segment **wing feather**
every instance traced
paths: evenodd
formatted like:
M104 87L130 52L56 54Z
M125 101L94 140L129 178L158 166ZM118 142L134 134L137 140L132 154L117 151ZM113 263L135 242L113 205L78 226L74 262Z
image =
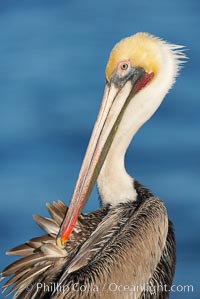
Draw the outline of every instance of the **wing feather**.
M58 232L64 216L65 216L67 209L63 202L59 201L46 205L51 218L43 217L36 215L34 217L35 222L46 232L46 234L29 240L25 243L15 247L7 251L7 255L18 256L22 257L5 268L2 273L2 279L6 277L11 276L3 286L3 293L10 287L13 287L7 292L7 296L16 291L13 299L30 298L41 298L47 294L42 294L43 290L38 291L35 286L38 283L45 283L48 285L56 279L56 276L59 276L63 269L63 268L71 259L76 253L80 247L90 235L97 226L101 220L107 213L107 209L101 209L99 213L99 217L95 217L96 212L80 215L78 221L65 249L60 249L56 244L56 236ZM32 289L27 288L28 283L33 285ZM78 235L81 231L81 236Z
M168 231L168 219L166 210L164 205L160 198L152 197L147 200L145 200L139 205L132 202L125 204L121 204L111 209L88 239L84 243L75 257L69 263L64 270L59 283L68 283L75 275L77 281L80 274L84 272L84 276L92 276L92 273L99 273L94 276L103 279L103 275L107 273L105 280L111 282L119 281L123 284L138 285L142 283L147 283L154 272L161 258L166 242ZM121 274L123 272L123 278Z

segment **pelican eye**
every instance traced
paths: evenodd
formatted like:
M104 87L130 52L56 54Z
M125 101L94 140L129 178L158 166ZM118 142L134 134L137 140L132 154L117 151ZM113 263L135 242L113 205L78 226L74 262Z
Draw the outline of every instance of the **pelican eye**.
M124 60L126 61L121 61L118 65L116 70L113 74L111 79L114 84L119 87L121 86L121 88L132 75L132 69L131 64L129 60Z
M127 70L129 66L127 63L123 63L121 66L121 70Z
M121 61L118 66L117 69L118 74L120 74L120 76L124 76L129 72L131 68L131 64L130 61L126 60L125 61Z

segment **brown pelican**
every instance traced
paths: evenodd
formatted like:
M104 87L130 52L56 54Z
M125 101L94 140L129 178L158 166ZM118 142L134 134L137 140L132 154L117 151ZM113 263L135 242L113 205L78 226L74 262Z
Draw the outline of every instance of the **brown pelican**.
M101 106L91 137L72 197L69 209L60 201L47 205L51 218L34 216L36 223L45 231L45 235L30 240L23 244L8 251L9 255L23 256L2 271L2 277L12 276L3 286L4 291L11 286L9 294L15 291L14 299L29 298L57 298L61 299L74 298L121 298L168 298L175 269L175 241L172 223L168 219L166 209L161 199L155 196L148 190L127 174L124 164L124 158L126 150L131 140L140 127L152 116L175 81L184 56L181 46L173 45L146 33L138 33L119 42L112 50L106 68L106 85ZM101 201L101 209L87 214L80 213L87 200L96 181Z

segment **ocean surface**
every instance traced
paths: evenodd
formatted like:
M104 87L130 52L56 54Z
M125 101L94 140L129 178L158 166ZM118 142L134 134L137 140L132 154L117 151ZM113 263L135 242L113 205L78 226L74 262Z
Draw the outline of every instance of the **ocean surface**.
M104 87L104 71L109 53L115 43L122 38L140 31L146 31L174 43L186 46L188 59L175 85L151 120L146 124L135 137L127 152L126 165L128 172L164 200L170 217L175 226L177 246L177 264L174 282L175 289L170 298L175 299L200 299L200 293L200 136L200 91L199 62L200 44L200 0L151 1L117 0L85 1L21 0L19 1L0 1L0 240L0 269L15 259L5 256L6 250L42 233L32 220L32 214L48 215L44 204L60 198L68 205L100 103ZM85 208L86 213L99 207L96 188ZM188 291L186 285L192 286Z

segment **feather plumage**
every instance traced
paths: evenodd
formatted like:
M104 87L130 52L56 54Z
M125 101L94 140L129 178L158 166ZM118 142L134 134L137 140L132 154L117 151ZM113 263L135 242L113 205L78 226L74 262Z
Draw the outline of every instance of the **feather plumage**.
M73 232L69 240L65 249L60 249L56 244L56 237L52 223L45 218L45 224L43 227L49 234L34 238L23 244L14 248L7 253L11 255L19 255L24 257L5 268L2 274L4 277L13 275L4 285L2 290L6 291L12 284L13 286L7 294L17 291L13 298L17 299L24 298L35 298L39 299L46 298L91 298L92 294L91 289L103 279L105 274L109 284L109 279L117 279L119 282L118 271L118 267L122 268L124 279L127 283L128 278L127 274L128 270L126 260L129 259L132 271L139 281L147 279L143 276L152 277L148 282L154 286L161 281L170 284L173 273L167 278L165 273L173 272L172 267L174 259L174 251L170 253L170 248L174 246L173 231L170 225L168 230L168 221L166 211L162 201L158 198L153 197L151 193L136 182L135 186L139 195L138 201L121 204L113 208L104 208L89 214L82 214L79 218L78 225L81 230L79 233ZM50 286L54 283L61 285L72 285L78 281L87 285L90 283L90 291L85 293L80 291L75 293L71 291L61 292L57 293L54 287L50 292L41 288L36 292L37 285ZM59 219L63 216L67 209L62 207L62 212L54 208L59 204L54 202L52 205L48 205L54 212L50 213L57 226L60 225ZM138 272L138 260L142 258L143 265L145 267L145 274ZM111 294L105 289L104 295L100 294L95 298L112 298ZM151 257L154 254L154 262L147 267L147 262ZM145 247L148 247L149 256L144 257ZM138 298L142 299L145 293L143 291ZM40 223L43 222L42 217L38 218ZM161 276L163 267L167 267ZM158 242L160 250L156 250ZM117 257L118 264L114 263ZM132 263L133 259L136 263ZM124 269L122 265L126 265ZM116 293L114 298L117 298Z

